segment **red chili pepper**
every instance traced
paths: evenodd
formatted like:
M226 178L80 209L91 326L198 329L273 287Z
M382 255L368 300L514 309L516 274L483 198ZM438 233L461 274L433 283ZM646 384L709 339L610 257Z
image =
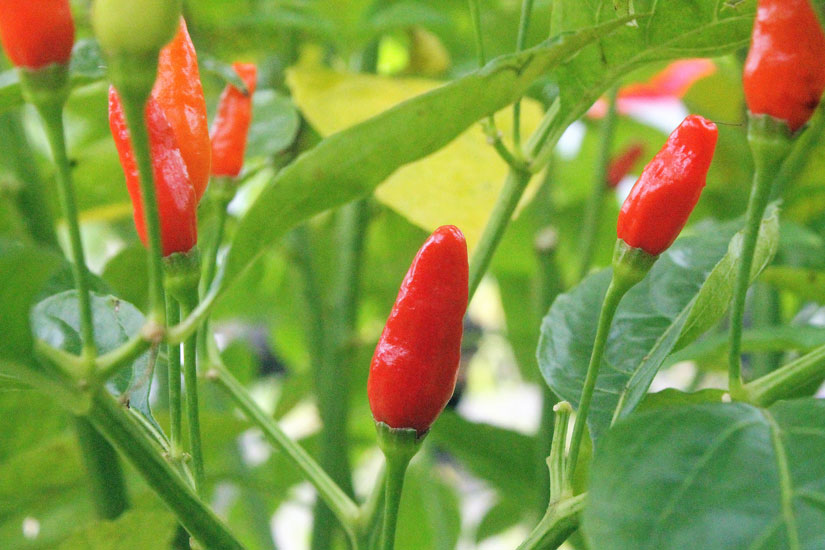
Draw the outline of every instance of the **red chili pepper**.
M236 63L232 66L247 86L248 94L244 93L232 85L227 85L222 94L219 102L217 114L212 129L212 174L216 176L236 177L242 169L248 132L252 116L252 96L255 90L257 81L257 70L255 64Z
M152 95L162 110L174 131L198 200L204 194L210 175L211 152L206 105L198 69L197 56L186 26L185 21L181 18L178 32L173 40L160 51L157 80Z
M425 433L449 400L454 390L459 365L463 318L468 302L468 263L466 242L460 230L453 226L442 226L431 235L420 249L401 285L398 296L372 358L367 388L370 405L374 419L397 429L414 428L420 436Z
M31 69L39 69L53 63L66 65L69 61L74 41L74 25L68 0L0 0L0 39L9 58L15 66Z
M164 256L179 252L188 252L197 243L197 221L196 217L197 199L189 178L183 157L178 147L176 136L164 113L156 101L150 98L146 106L145 115L149 136L161 230L162 247ZM115 89L111 86L109 96L109 114L110 126L125 174L128 190L133 203L135 224L139 237L146 246L147 240L139 182L138 169L133 153L128 129L120 100Z
M644 144L638 142L634 142L626 148L610 161L607 171L606 182L609 188L615 188L634 166L644 153Z
M825 34L809 0L759 0L756 20L753 30L751 46L744 69L743 84L748 107L752 114L766 114L787 122L791 130L795 131L807 122L820 100L825 86Z
M672 133L663 147L645 168L624 203L618 217L617 236L630 246L641 249L655 257L669 247L680 233L698 200L706 181L706 176L714 153L718 131L715 124L697 115L690 115Z

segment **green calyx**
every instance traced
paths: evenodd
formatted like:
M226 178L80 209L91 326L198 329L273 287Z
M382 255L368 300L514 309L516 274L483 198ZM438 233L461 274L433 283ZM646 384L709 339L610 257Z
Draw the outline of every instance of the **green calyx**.
M172 39L178 27L181 10L181 0L96 0L92 12L92 24L97 38L104 51L111 55L138 55L148 53L155 54Z
M748 139L757 171L762 171L771 167L775 170L787 156L798 133L792 134L786 121L775 118L769 115L756 115L749 112L748 131Z
M164 284L168 293L181 303L191 304L196 303L200 273L200 254L198 248L194 247L188 252L171 254L163 259L163 263L165 278Z
M409 428L393 428L383 422L375 422L376 426L378 442L379 446L389 461L394 460L409 462L420 448L426 434L419 435L415 429Z
M654 256L639 248L632 247L626 243L621 239L617 239L612 263L613 271L613 284L626 290L632 287L642 280L648 273L659 256Z
M28 103L40 107L45 106L62 107L68 97L70 89L69 84L69 74L68 65L62 64L50 64L38 69L19 68L18 73L24 98Z

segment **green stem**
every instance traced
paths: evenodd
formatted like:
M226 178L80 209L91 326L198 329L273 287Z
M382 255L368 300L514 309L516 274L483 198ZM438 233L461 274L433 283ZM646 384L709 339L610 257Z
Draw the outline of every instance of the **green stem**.
M561 499L566 489L565 484L565 476L566 466L565 449L569 423L569 419L573 411L571 406L567 401L562 401L552 407L554 419L554 424L552 442L549 456L547 460L547 465L550 477L550 502L555 502Z
M70 165L66 152L63 119L63 101L45 101L35 105L41 117L57 171L58 194L68 229L72 273L78 296L80 319L80 330L83 343L82 356L88 361L94 361L97 351L94 339L94 329L88 280L88 275L82 243L75 194L72 182Z
M807 354L793 361L770 373L744 385L743 392L749 402L766 407L779 400L793 396L795 391L808 385L822 380L825 375L825 346L820 346Z
M576 469L579 451L589 410L608 336L610 327L621 299L629 289L628 285L622 284L614 271L614 276L606 292L599 318L597 332L578 408L577 408L567 464L566 475L566 482L569 488Z
M476 50L479 67L486 65L486 56L483 39L483 35L481 25L481 17L480 13L479 0L468 0L470 13L473 25L476 44Z
M170 444L172 460L178 462L182 459L182 417L181 362L181 345L176 343L167 343L167 364L168 380L170 427ZM178 321L180 314L180 308L177 302L171 295L166 295L167 311L166 320L171 324Z
M613 87L608 95L608 111L602 123L600 142L590 197L584 213L584 220L581 233L581 262L579 270L578 281L586 276L590 269L595 251L605 197L608 190L606 181L611 149L615 131L616 121L616 100L618 92L618 87Z
M524 49L527 36L527 30L529 27L530 17L532 13L534 0L523 0L522 2L516 48L516 53L520 52ZM513 142L516 149L519 149L521 142L520 124L521 120L520 116L521 112L521 102L519 98L514 104L513 109Z
M132 362L139 357L153 345L147 338L142 330L141 333L132 336L129 340L119 347L105 354L99 356L95 362L95 368L100 379L106 380L112 376L122 367L127 364Z
M183 362L184 382L186 389L186 404L189 438L189 449L192 460L192 471L194 479L196 493L202 498L204 497L204 481L205 477L204 470L201 432L200 425L196 353L196 335L192 334L183 342ZM188 299L183 299L180 303L182 316L186 317L193 308L197 298L193 296ZM193 289L195 295L197 290Z
M411 458L404 455L388 456L387 460L385 485L384 512L380 550L393 550L395 543L395 535L402 492L407 468Z
M74 425L84 463L90 480L90 488L98 516L103 519L114 519L121 515L129 506L126 488L121 467L116 452L108 442L95 428L88 420L82 417L75 417Z
M110 76L120 96L127 125L129 129L130 141L139 172L139 179L149 253L148 271L149 285L149 318L159 324L164 324L165 317L161 234L149 138L144 116L145 108L153 87L157 70L157 55L153 54L144 56L120 56L109 59L109 68Z
M313 485L341 523L351 542L355 545L354 529L358 516L358 509L356 505L329 476L309 455L304 449L285 434L274 420L257 405L243 386L220 364L219 359L210 348L210 358L211 368L207 376L208 379L214 381L222 391L226 393L253 423L260 428L269 442L282 451L304 474Z
M775 199L781 197L783 192L790 183L794 181L802 170L815 157L810 153L820 142L825 131L825 101L820 103L803 132L797 136L792 148L788 154L775 178L771 198Z
M526 171L517 171L511 169L489 220L473 255L469 270L469 294L472 298L484 274L487 270L497 247L501 240L508 224L531 178L532 174Z
M0 147L0 163L9 169L21 186L15 197L18 208L30 233L36 242L50 249L60 250L53 218L47 197L45 186L32 153L32 149L23 130L20 112L10 111L0 115L0 132L4 137L3 147Z
M581 494L551 504L544 517L523 543L516 550L534 550L557 549L578 527L580 514L584 508L586 494Z
M201 278L199 289L199 296L204 296L215 276L217 265L217 257L224 234L226 222L228 215L227 208L235 194L237 184L234 180L223 178L213 178L211 185L215 190L212 194L217 226L213 237L205 252L203 276Z
M95 394L89 419L100 432L125 456L153 490L175 514L187 531L206 548L225 550L244 550L244 548L210 509L204 504L187 484L161 455L160 450L145 437L140 427L109 394L101 391Z
M383 510L386 493L385 489L387 473L386 466L382 467L370 494L360 509L358 525L356 529L360 550L370 550L378 544L381 533L379 527L383 520Z
M756 168L751 192L745 217L745 225L741 248L740 261L736 276L730 316L730 343L728 360L729 368L729 389L732 396L737 396L742 389L743 381L741 370L741 345L745 305L748 288L750 284L752 267L761 221L770 198L772 185L790 146L787 127L784 123L766 116L751 116L749 122L749 132L748 136Z

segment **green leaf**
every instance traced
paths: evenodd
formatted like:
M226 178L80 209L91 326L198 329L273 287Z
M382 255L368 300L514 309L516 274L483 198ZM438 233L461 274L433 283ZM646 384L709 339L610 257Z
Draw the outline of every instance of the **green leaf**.
M562 115L553 120L547 131L551 145L571 123L581 117L592 104L622 76L651 62L690 57L712 57L732 52L749 43L756 1L750 0L735 3L722 1L690 0L675 2L661 2L654 0L634 0L633 4L635 14L651 13L650 17L629 25L582 50L575 62L562 65L552 73L551 78L558 90ZM616 14L612 4L596 0L587 0L587 9L577 0L554 2L552 33L558 33L580 28L614 18ZM543 154L550 156L551 150L547 147Z
M31 314L32 330L36 336L50 345L76 355L81 352L80 324L77 291L69 290L49 297L37 304ZM145 321L143 315L131 304L114 297L91 293L91 300L95 342L99 355L112 351L140 332ZM151 350L146 352L129 365L122 367L106 384L111 393L129 404L131 409L140 413L147 420L160 429L152 416L149 404L150 389L156 358Z
M313 215L367 194L398 168L440 149L477 120L506 106L522 95L537 78L550 72L562 91L561 113L551 122L548 143L552 145L570 123L581 116L597 97L622 75L648 62L697 55L721 55L747 43L750 34L754 1L750 0L731 7L726 3L708 0L689 2L699 7L690 19L681 20L667 3L637 3L637 12L653 9L652 17L640 21L637 26L625 25L611 35L612 24L588 28L558 37L526 52L499 57L482 69L406 102L341 133L330 136L279 173L262 193L241 221L238 232L225 264L225 281L230 282L268 247L273 245L290 227ZM608 10L603 10L601 20L609 19ZM600 42L586 47L595 38Z
M791 266L779 265L766 268L763 278L765 282L781 290L785 290L797 295L806 300L810 300L819 303L825 303L825 271Z
M249 158L261 157L268 158L288 148L294 141L297 136L301 124L300 117L293 103L287 98L273 90L257 90L253 97L253 114L248 136L247 154Z
M225 265L225 279L230 282L266 249L277 241L290 227L311 216L369 193L398 168L438 150L482 117L495 112L517 99L536 78L569 59L585 44L608 33L616 27L614 23L559 37L536 48L497 59L482 69L441 87L407 101L345 131L332 135L281 171L263 191L240 222L237 233Z
M22 364L32 364L32 339L28 319L29 308L43 285L63 264L63 259L53 252L38 248L0 240L0 325L3 333L0 339L0 361L7 360Z
M731 299L741 244L741 233L732 238L734 224L704 224L696 227L697 236L681 238L659 258L647 277L624 297L619 307L609 335L604 359L601 366L588 423L595 440L610 423L616 409L623 416L629 414L644 396L656 373L671 352L689 343L718 322L724 314ZM538 353L539 365L548 384L559 397L577 406L590 357L601 303L611 276L610 270L604 270L589 277L570 292L559 296L544 319ZM756 276L772 258L778 243L778 223L776 208L772 209L762 223L752 276Z
M396 547L400 549L415 549L452 550L457 543L461 522L457 496L454 488L450 487L433 469L433 465L426 455L422 455L412 462L407 474L401 501L396 538Z
M743 404L708 404L642 413L616 425L604 438L592 465L588 504L583 515L583 530L592 547L602 550L681 550L689 548L736 550L813 550L821 548L825 539L825 461L820 460L825 450L825 428L822 423L825 401L809 399L781 402L766 410Z
M169 548L177 529L177 523L171 513L163 509L134 509L126 512L115 520L94 522L75 533L61 544L57 550L77 550L81 549L102 550L164 550Z
M470 422L453 412L444 412L433 426L429 439L453 454L475 475L486 480L506 494L525 501L538 490L534 481L534 475L538 468L535 463L537 455L535 438L510 430L481 423ZM501 466L507 464L506 469Z

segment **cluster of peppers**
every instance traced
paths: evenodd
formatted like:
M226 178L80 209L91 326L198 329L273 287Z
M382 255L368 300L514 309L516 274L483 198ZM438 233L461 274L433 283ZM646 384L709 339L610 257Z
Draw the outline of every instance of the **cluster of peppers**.
M388 458L387 492L400 492L405 466L453 393L458 370L463 317L468 303L468 257L464 235L454 226L442 226L428 238L412 262L375 351L370 368L367 391L381 446ZM127 28L118 29L129 17L96 25L108 30L98 35L106 49L142 50L148 41L163 45L158 62L157 81L145 109L154 172L164 256L191 250L197 242L196 205L205 192L210 175L237 177L241 171L256 79L255 65L239 64L233 66L248 88L245 92L228 85L222 96L210 138L195 51L182 18L173 39L168 43L169 29L159 28L157 35L142 36L133 45ZM690 115L679 125L644 169L622 207L618 218L614 276L616 301L643 277L658 256L672 244L686 223L703 190L717 141L717 126L698 115ZM825 36L809 0L760 0L743 81L750 114L774 117L792 133L804 126L819 103L825 84ZM1 0L0 5L0 37L8 57L23 70L36 71L53 64L64 66L69 62L75 30L67 0L46 0L36 3ZM146 231L137 170L119 92L112 86L109 99L110 124L132 198L138 234L146 244ZM600 357L595 349L579 409L569 456L573 469L592 392ZM617 158L608 171L608 185L614 187L644 151L635 145ZM392 547L394 515L389 498L383 534L386 547ZM157 12L131 15L162 19L170 3L158 2L154 7ZM98 17L107 18L104 0Z

